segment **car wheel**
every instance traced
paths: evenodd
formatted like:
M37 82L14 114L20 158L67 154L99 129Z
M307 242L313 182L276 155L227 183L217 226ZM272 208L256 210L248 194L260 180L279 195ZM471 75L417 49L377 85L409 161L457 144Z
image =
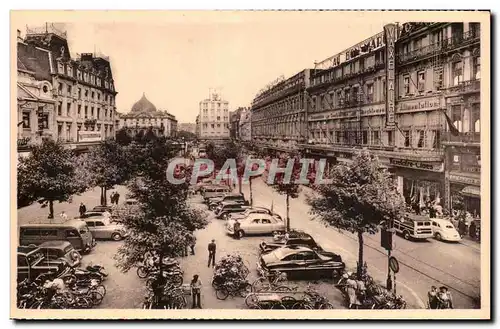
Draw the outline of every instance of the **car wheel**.
M115 241L119 241L123 238L121 234L117 232L116 232L112 234L111 238Z
M243 238L245 235L244 231L243 230L239 230L241 231L238 231L238 236L239 238Z
M410 239L410 235L408 231L404 231L403 234L404 239L408 240Z
M439 241L443 240L442 239L442 237L440 233L436 233L435 235L435 239Z

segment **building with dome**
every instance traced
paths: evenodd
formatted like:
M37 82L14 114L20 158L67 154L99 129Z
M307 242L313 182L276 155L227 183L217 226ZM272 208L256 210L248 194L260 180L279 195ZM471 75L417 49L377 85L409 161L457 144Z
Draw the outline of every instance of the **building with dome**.
M145 92L143 95L132 107L130 112L125 114L119 114L119 119L118 128L120 129L124 128L132 136L133 136L142 131L144 134L149 128L158 136L174 137L177 130L177 121L174 115L170 114L165 110L158 110L154 104L146 98Z

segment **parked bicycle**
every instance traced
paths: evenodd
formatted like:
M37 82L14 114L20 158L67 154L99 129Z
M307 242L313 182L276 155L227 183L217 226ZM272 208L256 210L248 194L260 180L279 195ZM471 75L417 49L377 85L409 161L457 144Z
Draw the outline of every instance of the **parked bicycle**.
M261 276L252 283L252 287L251 291L254 292L277 291L290 291L293 289L281 283L288 282L286 273L277 272L272 275L268 274L264 276ZM297 288L295 286L295 291Z
M245 280L239 280L237 281L228 281L221 285L216 287L216 295L217 299L222 300L226 300L229 295L233 296L237 296L246 297L248 293L250 293L253 287Z

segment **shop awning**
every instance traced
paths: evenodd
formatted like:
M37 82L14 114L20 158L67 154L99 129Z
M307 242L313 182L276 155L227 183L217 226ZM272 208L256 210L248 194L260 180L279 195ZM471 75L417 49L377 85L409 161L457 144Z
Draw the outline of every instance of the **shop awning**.
M480 198L480 187L474 186L466 186L460 193L465 196Z

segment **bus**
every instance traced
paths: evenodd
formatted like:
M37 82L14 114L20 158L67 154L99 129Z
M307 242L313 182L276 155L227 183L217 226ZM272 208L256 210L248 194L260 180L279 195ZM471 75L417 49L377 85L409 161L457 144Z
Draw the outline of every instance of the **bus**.
M411 238L416 239L425 239L433 237L432 221L428 217L409 213L407 213L403 219L394 220L393 226L396 233L401 234L407 241Z

